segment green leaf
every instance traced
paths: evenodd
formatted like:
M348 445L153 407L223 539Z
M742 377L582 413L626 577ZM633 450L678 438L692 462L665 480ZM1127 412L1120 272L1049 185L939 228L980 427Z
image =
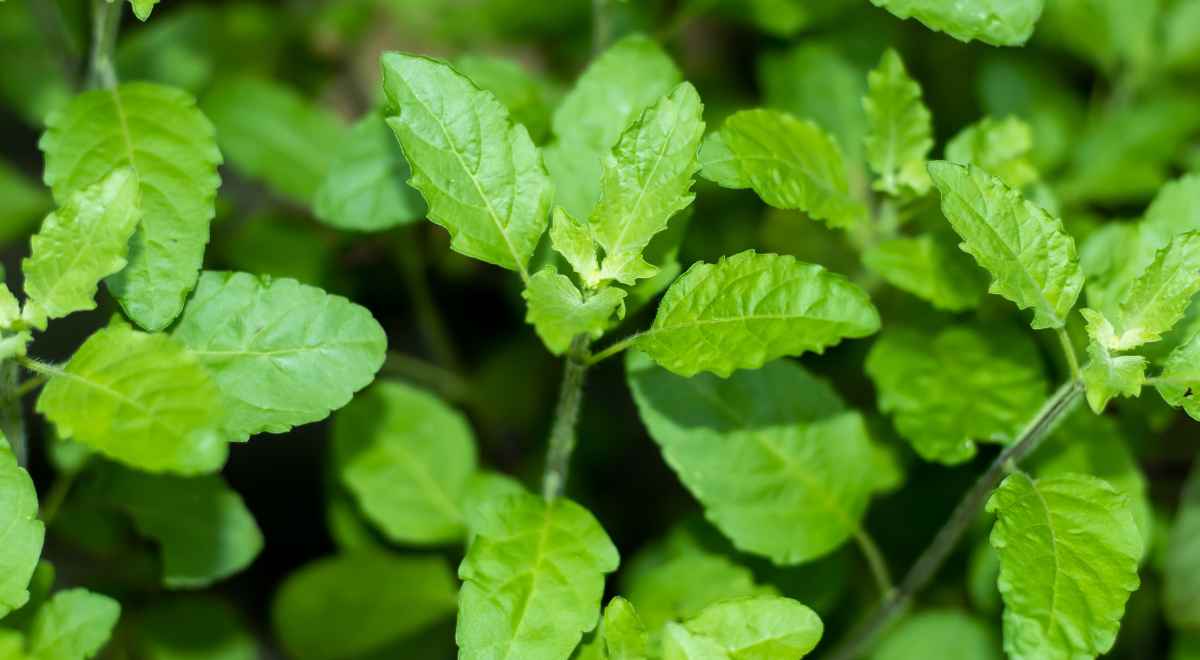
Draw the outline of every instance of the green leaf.
M0 619L24 605L30 598L28 586L40 559L45 530L42 522L38 518L38 502L36 489L30 476L18 463L4 435L0 432Z
M242 571L257 557L263 546L263 538L254 518L239 495L218 476L181 477L151 474L114 467L104 471L96 487L96 497L129 515L139 533L156 541L161 549L163 583L167 588L178 589L204 587Z
M565 209L560 207L555 209L549 234L553 248L564 257L588 289L597 287L601 280L596 251L597 249L591 226L575 218Z
M1020 472L1007 477L988 502L987 510L998 517L990 539L1001 560L999 586L1004 602L1004 647L1009 658L1020 660L1094 657L1108 651L1113 645L1128 596L1140 585L1136 567L1144 549L1126 498L1103 480L1081 475L1063 475L1034 481Z
M722 187L732 189L747 189L751 187L751 183L740 167L737 158L725 143L720 131L714 131L706 136L702 143L699 155L699 161L702 177Z
M457 69L469 78L479 87L492 93L507 108L515 123L524 124L535 142L541 143L549 131L552 100L556 91L546 83L525 70L518 62L496 57L469 54L458 57L455 63Z
M255 639L235 609L218 597L204 594L155 601L153 605L138 613L136 621L137 639L137 657L149 660L255 660L258 656L258 647Z
M65 204L73 192L86 188L120 168L131 167L138 177L142 220L130 243L127 267L107 280L108 287L131 319L147 330L161 330L171 323L179 313L201 267L219 181L217 166L223 161L215 143L213 126L196 107L193 97L181 90L149 83L129 83L110 89L93 90L76 96L65 108L47 117L47 128L39 144L46 162L44 179L60 205Z
M456 605L456 585L449 567L441 557L397 556L375 551L362 551L320 559L303 567L287 578L275 596L272 608L274 630L289 655L299 660L341 660L383 650L390 645L452 616Z
M425 205L419 194L405 183L411 173L407 162L381 115L372 113L355 124L331 156L331 165L313 196L313 212L319 220L336 228L354 231L375 232L414 222L424 217Z
M868 247L862 256L863 263L892 285L931 303L934 307L950 311L961 311L977 307L987 287L986 275L944 234L939 232L886 240Z
M14 324L20 319L20 303L4 283L0 281L0 328L5 329L11 329Z
M618 564L618 552L591 513L569 500L559 499L548 503L529 493L504 497L484 509L479 521L479 526L458 572L463 584L460 594L456 638L462 658L511 657L526 660L560 660L569 656L584 634L597 624L605 574L614 571Z
M1011 442L1046 399L1047 387L1038 348L1025 333L1000 323L986 327L966 325L947 327L931 337L929 333L901 327L888 330L874 343L864 366L878 392L880 410L893 415L896 431L910 441L922 459L953 465L967 461L976 454L976 441Z
M1194 295L1200 288L1200 231L1190 231L1176 236L1163 248L1157 252L1153 261L1131 286L1120 308L1115 327L1110 330L1115 334L1105 341L1106 348L1119 351L1132 349L1146 343L1157 341L1184 316Z
M869 91L863 102L868 122L868 130L865 144L868 163L881 178L875 182L874 188L894 196L906 191L920 196L928 192L932 184L926 169L926 159L933 146L931 114L922 101L921 86L909 76L900 57L895 50L889 49L883 55L878 65L868 76Z
M838 144L812 121L798 119L783 112L764 109L739 111L726 120L721 130L721 140L736 160L741 173L738 182L747 182L766 204L777 208L801 210L835 228L852 226L865 217L866 209L849 191L845 166ZM718 175L717 184L731 179L725 175Z
M94 309L96 288L101 280L125 267L129 240L138 224L140 217L138 181L132 170L123 167L94 185L72 195L63 207L47 216L39 232L30 239L32 254L21 262L27 299L25 317L35 327L45 329L47 319L60 318L73 312Z
M1030 126L1016 116L1009 116L1002 119L987 117L963 129L950 140L946 147L946 160L961 164L973 164L999 178L1008 187L1019 190L1036 181L1040 175L1031 160L1033 145L1033 132Z
M823 625L819 617L811 609L792 599L775 596L760 596L722 602L710 606L681 626L686 635L668 634L665 641L664 657L668 659L693 660L763 660L770 658L802 658L815 648L823 633ZM680 648L675 642L681 638L693 637ZM689 645L693 649L702 649L699 653L688 649Z
M1122 356L1113 354L1107 346L1116 343L1115 333L1110 322L1099 313L1085 307L1081 312L1087 322L1087 331L1091 339L1088 346L1089 361L1085 364L1081 372L1088 402L1093 411L1099 414L1111 399L1118 395L1127 397L1138 396L1146 380L1145 372L1149 361L1144 357L1137 355Z
M1073 239L1065 232L1061 221L1022 197L1019 193L974 165L959 165L943 161L934 161L929 164L930 174L941 193L943 213L963 241L962 248L994 276L990 291L1006 298L1022 309L1034 308L1033 329L1062 328L1084 282Z
M617 596L612 599L604 611L602 626L602 634L607 660L645 660L649 659L647 633L632 604L624 598Z
M38 397L36 409L56 425L59 436L83 443L113 459L147 471L192 474L216 471L225 463L228 446L216 431L219 424L220 395L208 372L189 351L166 335L141 333L121 324L99 330L84 342L62 369L55 368L55 374Z
M958 0L954 2L946 2L942 0L872 0L872 4L884 8L901 19L914 18L932 30L944 32L957 39L966 42L977 40L996 46L1019 46L1024 44L1033 33L1034 27L1043 10L1043 0Z
M1167 619L1173 626L1183 629L1200 629L1200 462L1193 469L1183 490L1178 508L1167 541L1163 571L1164 598L1163 603Z
M625 368L642 420L680 480L703 505L706 517L741 550L768 557L778 564L799 564L829 553L857 533L871 493L871 480L862 478L861 468L872 461L872 445L862 417L846 407L831 386L790 361L778 360L753 371L738 371L726 380L706 373L685 379L656 366L642 354L631 353Z
M748 250L713 264L697 263L671 285L661 303L652 327L637 338L636 345L668 370L687 377L706 370L726 377L736 369L753 369L779 357L813 351L820 352L844 338L859 338L875 333L880 325L879 315L866 293L852 282L817 265L800 262L788 255L760 254Z
M56 593L39 611L35 617L29 632L27 643L30 658L38 660L82 660L93 657L105 646L120 616L121 608L117 601L106 596L83 589L72 589Z
M602 280L614 279L628 285L654 274L657 269L641 257L654 235L666 229L668 221L692 202L694 195L690 192L695 172L699 169L697 154L704 133L703 106L694 87L685 82L644 112L622 135L610 154L604 160L599 201L589 218L596 242L606 251L599 276Z
M378 382L336 415L333 434L334 450L342 482L354 496L365 515L394 542L426 544L458 541L465 538L463 500L470 480L478 468L474 436L465 418L434 396L400 382Z
M623 315L625 291L614 287L605 287L593 293L582 294L567 276L559 274L552 268L546 268L532 276L523 294L528 306L526 321L532 325L552 353L560 356L567 350L574 336L585 333L596 339L603 333L614 313Z
M154 7L161 0L129 0L134 14L140 20L144 22L148 19Z
M202 99L202 106L216 126L218 142L232 165L247 176L264 181L272 190L300 204L308 205L319 188L337 154L341 154L348 140L347 131L336 115L320 107L285 85L263 78L238 76L217 81Z
M274 279L242 273L205 271L171 335L211 372L224 401L223 429L238 441L260 432L280 433L302 424L321 420L350 401L352 394L369 384L385 359L387 336L368 311L344 298L289 279Z
M977 618L961 611L949 609L923 611L903 620L883 637L871 656L871 660L926 660L935 654L958 660L1002 660L998 639L990 626Z
M428 219L450 231L452 248L460 253L518 272L527 279L527 265L547 225L553 189L538 152L524 126L512 124L507 111L491 92L483 91L446 64L431 59L398 53L385 53L381 59L385 89L394 114L386 119L402 146L414 174L409 183L423 195L429 206Z
M1158 392L1169 405L1182 408L1193 419L1200 421L1200 332L1197 332L1170 353L1165 362L1162 371L1154 381Z

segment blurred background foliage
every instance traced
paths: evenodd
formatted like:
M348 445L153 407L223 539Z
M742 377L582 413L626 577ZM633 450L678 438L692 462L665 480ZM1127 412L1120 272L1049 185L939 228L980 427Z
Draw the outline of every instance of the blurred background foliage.
M552 143L552 111L601 42L639 31L659 41L702 95L710 128L735 109L765 105L813 119L838 138L857 188L867 186L862 146L866 76L887 46L899 50L931 109L938 146L983 116L1022 118L1032 139L1012 144L1037 170L1028 194L1061 215L1080 245L1090 275L1117 269L1136 252L1135 221L1164 182L1200 168L1200 3L1196 0L1050 0L1031 42L1021 49L965 44L857 0L596 0L369 0L253 2L162 1L145 24L124 16L116 57L120 80L154 80L189 90L215 125L226 165L206 266L292 277L350 297L370 308L388 332L392 354L384 373L433 390L468 416L487 466L535 484L559 375L558 365L526 325L518 278L449 251L444 231L420 220L422 203L402 182L408 168L397 158L393 187L374 206L343 214L321 194L323 181L355 163L353 149L397 149L380 122L354 123L380 106L378 56L387 49L443 56L501 99L541 145ZM458 549L421 571L388 562L407 553L372 530L331 477L330 424L324 422L234 447L225 476L254 512L267 543L250 569L204 592L163 592L156 551L109 508L88 500L83 486L67 497L46 548L62 583L82 583L121 597L126 609L110 657L217 658L282 657L284 650L309 658L453 657L453 602L422 617L369 615L377 609L402 613L414 592L449 584ZM594 512L622 551L621 593L653 592L668 614L637 604L644 618L667 617L704 585L728 593L776 589L817 609L830 631L844 630L877 596L853 546L801 568L781 568L735 552L703 519L639 422L618 360L595 368L588 383L570 494ZM9 0L0 4L0 137L0 240L9 273L26 252L26 238L51 206L37 144L45 116L75 93L87 44L88 8L80 0ZM867 521L896 573L906 570L995 449L953 469L919 461L879 412L862 364L869 340L801 360L870 417L875 436L891 444L879 467L891 477L891 493L874 501ZM702 182L678 260L685 265L752 248L795 255L861 279L870 277L848 238L798 214L765 208L752 194ZM1197 429L1151 394L1114 405L1101 432L1115 448L1090 457L1147 483L1146 519L1165 531L1197 447ZM1162 614L1161 542L1146 566L1112 658L1198 658L1196 632L1173 631ZM920 600L921 607L968 610L997 630L999 606L983 520L975 534ZM877 281L873 293L886 321L935 331L958 317ZM34 350L58 360L112 313L112 304L54 325ZM1007 302L987 296L971 315L981 324L1011 324L1016 316ZM335 602L308 603L296 581L334 585ZM1037 337L1046 372L1063 376L1052 338ZM39 454L31 460L38 484L58 465L70 456ZM52 446L48 428L34 428L35 446ZM647 309L626 319L628 329L647 324ZM915 221L944 224L935 208ZM357 226L337 226L347 216L366 219Z

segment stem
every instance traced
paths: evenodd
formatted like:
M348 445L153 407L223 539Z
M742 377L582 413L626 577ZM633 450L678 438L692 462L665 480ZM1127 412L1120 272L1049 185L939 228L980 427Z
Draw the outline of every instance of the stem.
M19 386L20 369L17 362L7 361L0 365L0 392L3 392L3 399L0 403L0 430L7 439L18 464L23 467L27 464L28 456L26 432L21 397L14 395Z
M47 528L51 525L75 483L77 475L82 471L82 467L78 470L74 470L60 475L54 482L43 501L39 517Z
M895 588L888 566L880 550L871 536L864 530L860 528L855 533L855 539L871 571L882 597L887 599L894 592Z
M609 0L592 0L592 56L596 57L605 49L610 38L611 26L608 11Z
M436 362L447 369L461 373L461 364L444 322L434 302L426 275L425 264L421 248L418 244L419 233L415 231L400 239L401 264L404 274L406 283L420 332Z
M565 489L570 467L570 460L576 444L576 429L582 397L583 385L588 367L587 352L589 340L586 334L580 334L573 339L566 355L562 383L549 438L543 484L543 495L548 502L560 497Z
M991 493L1006 473L1006 465L1017 464L1037 449L1054 426L1078 401L1083 391L1081 383L1073 379L1059 388L1047 401L1014 443L1000 453L963 497L947 521L907 574L898 589L894 591L861 622L851 632L828 656L829 660L851 660L860 656L881 632L907 608L915 594L925 587L944 563L980 512Z
M18 400L22 398L27 394L33 391L44 384L50 378L44 374L39 374L21 383L13 389L9 396L9 400Z
M607 348L597 353L586 358L584 362L586 366L592 366L627 349L641 337L644 333L636 333L625 338L611 345Z
M1057 334L1068 364L1072 380L1079 380L1081 376L1079 362L1069 335L1064 327L1057 328Z
M389 352L384 367L385 371L420 384L428 386L436 390L446 398L455 402L464 402L470 397L470 384L456 373L442 367L408 355L396 352Z
M117 77L112 58L120 23L124 2L111 3L106 0L92 0L92 10L93 18L88 87L111 89L117 86Z
M79 54L78 46L68 31L60 8L57 0L39 0L28 3L41 31L51 45L52 50L56 52L65 78L69 85L73 88L78 86L79 68L78 58Z

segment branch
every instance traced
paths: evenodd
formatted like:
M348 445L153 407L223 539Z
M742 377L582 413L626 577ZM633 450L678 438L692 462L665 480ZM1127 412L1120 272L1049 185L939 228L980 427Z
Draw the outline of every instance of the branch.
M1059 388L1047 401L1014 443L1001 452L963 497L947 521L907 574L900 586L860 623L847 636L829 655L827 660L851 660L860 656L883 630L907 608L915 594L924 588L939 570L978 515L991 493L1006 474L1006 466L1017 464L1037 449L1056 424L1080 399L1084 389L1079 381L1072 380Z
M549 438L543 484L543 496L549 501L561 496L565 489L570 467L570 460L576 444L576 429L582 397L582 390L588 366L587 356L589 340L585 333L574 338L567 352L558 402Z
M116 87L118 81L113 58L124 2L113 3L106 0L92 0L92 41L89 62L88 88L99 87L109 89Z

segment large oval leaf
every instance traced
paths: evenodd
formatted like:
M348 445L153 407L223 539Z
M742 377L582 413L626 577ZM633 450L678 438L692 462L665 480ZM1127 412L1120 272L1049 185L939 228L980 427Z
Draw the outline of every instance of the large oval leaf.
M37 519L38 511L37 494L32 480L27 472L19 465L4 436L0 433L0 618L25 604L29 598L28 586L40 559L44 536L44 524Z

